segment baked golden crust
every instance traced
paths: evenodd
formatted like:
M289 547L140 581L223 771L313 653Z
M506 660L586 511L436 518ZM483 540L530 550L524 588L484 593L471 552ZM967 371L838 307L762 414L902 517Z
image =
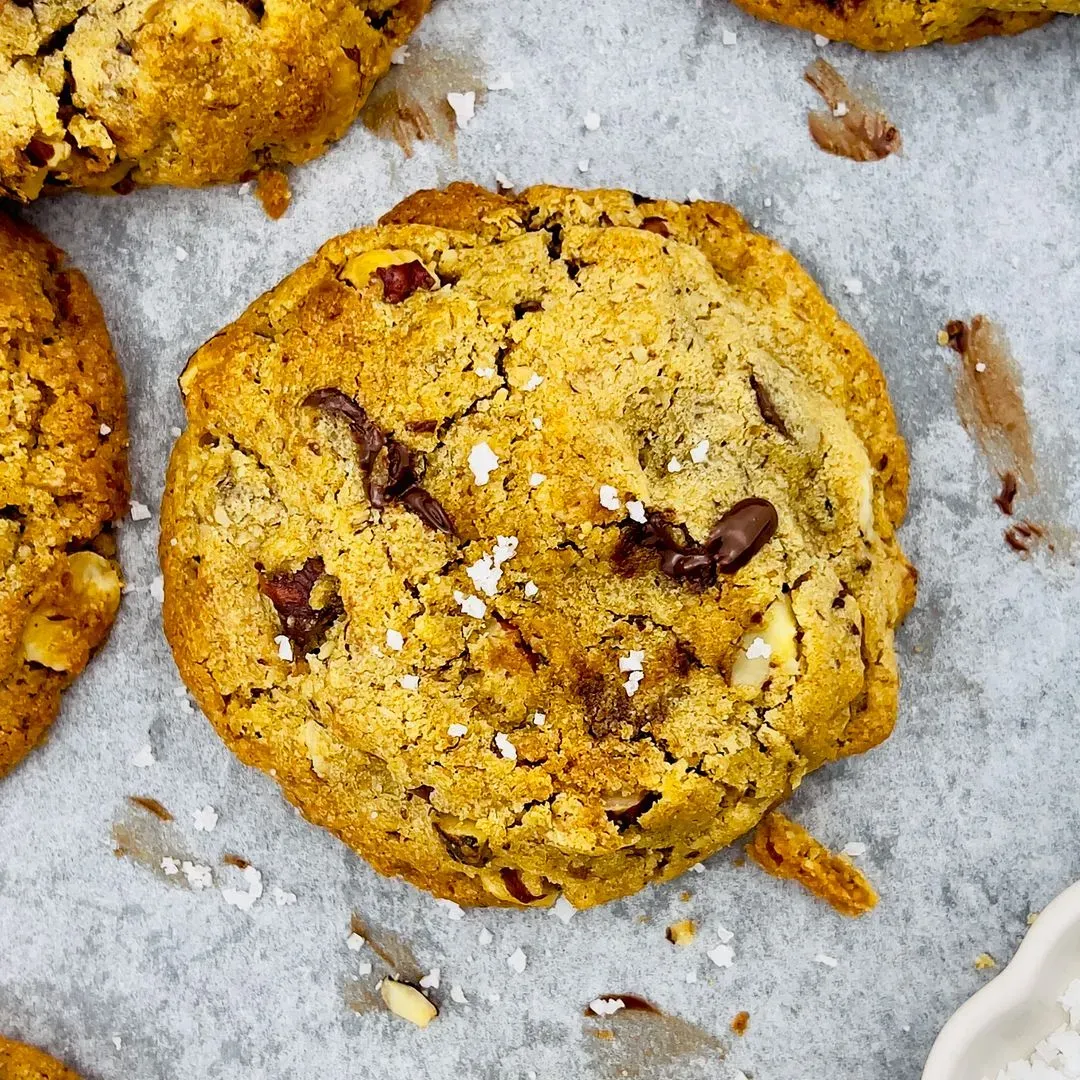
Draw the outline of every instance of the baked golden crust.
M43 1052L27 1045L9 1040L0 1035L0 1080L80 1080L77 1074Z
M244 761L271 773L310 819L333 830L378 869L465 904L549 903L559 890L582 908L674 876L749 829L813 767L878 743L893 727L898 687L891 633L914 599L914 577L894 537L906 501L907 459L878 365L793 259L723 204L650 201L626 192L533 188L513 198L459 185L410 197L375 226L337 238L195 354L181 380L189 426L173 451L161 515L166 631L184 679L221 735ZM768 500L779 518L776 533L739 569L696 584L668 576L629 515L634 500L699 539L745 498ZM368 474L387 475L383 456L366 468L359 404L374 426L414 453L422 487L451 517L456 536L431 528L413 501L372 509ZM485 483L482 444L499 459Z
M120 579L106 525L124 513L128 496L126 415L123 380L111 348L102 313L84 276L66 265L63 254L32 229L0 214L0 776L31 750L58 712L62 690L76 677L107 634L119 601Z
M101 191L153 184L191 186L241 179L270 164L299 164L316 156L348 129L377 79L427 11L431 0L373 0L361 5L345 0L133 0L120 5L94 0L35 0L34 4L0 3L0 193L26 202L46 187L69 186Z
M984 37L1016 34L1045 24L1057 13L1080 13L1079 0L991 0L987 3L973 3L968 0L734 0L745 10L758 17L823 35L831 40L847 42L868 50L895 51L940 41L951 44L967 43Z

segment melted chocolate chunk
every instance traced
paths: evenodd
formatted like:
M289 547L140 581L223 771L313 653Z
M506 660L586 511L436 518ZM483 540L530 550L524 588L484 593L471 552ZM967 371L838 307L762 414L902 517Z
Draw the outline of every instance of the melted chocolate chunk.
M301 405L317 408L326 413L342 417L348 424L359 451L359 463L367 474L366 487L368 498L374 508L383 509L392 501L397 501L429 527L450 535L457 535L452 520L439 502L418 484L413 454L407 447L388 436L371 420L360 405L337 388L327 387L310 392Z
M411 262L376 268L375 273L383 285L383 298L385 302L394 304L402 302L419 289L431 290L436 286L436 280L420 262L415 260Z
M633 824L659 801L660 796L655 792L650 791L645 793L639 801L632 806L621 810L605 810L606 817L611 821L621 830Z
M764 386L754 376L750 375L750 384L755 393L758 409L764 421L775 429L786 438L790 438L790 433L783 418L776 407Z
M747 563L773 536L778 522L776 510L769 501L758 498L750 498L741 501L725 513L709 533L704 546L707 552L714 557L718 571L724 573L733 573Z
M717 572L729 574L734 573L748 562L772 537L778 524L776 510L766 499L750 498L741 501L725 513L711 530L704 544L696 544L692 539L682 542L675 537L672 526L656 511L647 512L647 522L624 525L612 558L617 567L625 566L636 548L646 548L660 551L660 571L675 580L683 580L705 587L714 583Z
M449 856L456 861L465 865L476 867L484 865L490 859L490 850L487 842L467 834L451 834L436 826L436 830Z
M667 222L664 218L656 216L645 217L638 229L652 232L665 237L670 237L671 233Z
M302 406L317 408L326 413L339 416L346 420L355 441L360 451L360 464L366 470L370 470L376 457L385 445L385 435L368 417L365 410L351 398L335 387L325 387L311 392L302 402Z
M307 559L301 570L284 571L262 577L259 590L271 600L280 618L283 632L303 656L316 651L325 639L327 632L344 612L344 607L339 595L335 593L321 609L313 609L310 604L311 591L326 571L321 556Z
M421 519L427 526L448 535L457 535L456 529L451 518L439 502L423 488L415 486L401 494L400 501L404 507Z
M526 888L517 869L504 867L500 869L500 877L509 894L521 904L529 904L541 899L542 895L534 895Z

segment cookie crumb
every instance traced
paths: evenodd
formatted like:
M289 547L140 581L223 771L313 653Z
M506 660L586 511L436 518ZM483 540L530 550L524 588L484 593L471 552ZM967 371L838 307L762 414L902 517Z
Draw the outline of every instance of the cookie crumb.
M666 928L666 937L668 941L677 946L684 947L690 944L696 936L696 923L690 919L685 919L672 924Z
M749 1026L750 1014L746 1011L739 1011L732 1020L730 1026L733 1033L741 1037L745 1034Z
M256 182L255 193L267 216L272 220L278 220L283 216L292 200L292 193L287 175L281 169L267 168L259 172Z
M841 914L855 917L871 910L878 902L878 895L860 870L845 857L832 852L813 837L801 826L777 811L772 811L758 826L746 852L752 860L772 876L795 880L814 895L826 901Z
M989 970L997 967L996 961L989 953L981 953L975 959L974 964L975 970Z

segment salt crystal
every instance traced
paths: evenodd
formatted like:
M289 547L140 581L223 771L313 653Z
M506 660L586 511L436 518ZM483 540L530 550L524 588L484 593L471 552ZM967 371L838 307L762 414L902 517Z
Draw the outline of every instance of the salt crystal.
M481 486L488 482L491 472L499 466L499 460L486 441L473 446L469 454L468 463L470 468L474 475L475 483Z
M514 971L519 974L524 973L527 963L527 959L525 953L518 947L507 959L507 965Z
M583 121L584 127L589 131L595 131L599 129L601 125L601 118L600 114L594 111L588 111L584 116Z
M463 130L467 128L475 113L476 94L474 90L461 93L451 92L446 95L446 99L454 113L457 126Z

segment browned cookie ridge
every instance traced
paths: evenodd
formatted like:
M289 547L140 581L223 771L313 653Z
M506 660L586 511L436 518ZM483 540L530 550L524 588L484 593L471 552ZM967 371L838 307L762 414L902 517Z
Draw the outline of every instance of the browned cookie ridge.
M78 1075L42 1051L30 1046L0 1036L0 1080L79 1080Z
M1058 13L1080 14L1080 0L987 0L981 3L968 0L734 0L743 8L756 16L816 33L835 41L845 41L868 50L893 51L938 42L957 44L973 41L983 37L1014 34L1043 25Z
M346 0L133 0L119 5L96 0L36 0L32 2L0 1L0 193L26 202L44 190L71 187L125 193L137 185L166 184L189 186L242 179L266 167L308 161L345 133L376 82L427 11L431 0L372 0L362 5Z
M184 679L226 743L246 762L269 772L310 819L334 831L378 869L465 904L549 904L559 892L582 908L675 876L748 830L812 768L885 739L896 717L897 677L891 634L913 600L914 577L895 540L906 502L907 460L878 365L793 258L720 203L677 204L619 192L536 187L511 198L459 184L410 197L375 226L337 238L196 353L180 380L189 424L173 451L161 517L166 631Z
M126 509L128 495L126 410L123 379L115 360L100 309L84 276L66 265L63 254L33 230L0 214L0 776L10 769L40 739L59 710L61 691L78 675L107 634L119 605L121 582L109 525Z

